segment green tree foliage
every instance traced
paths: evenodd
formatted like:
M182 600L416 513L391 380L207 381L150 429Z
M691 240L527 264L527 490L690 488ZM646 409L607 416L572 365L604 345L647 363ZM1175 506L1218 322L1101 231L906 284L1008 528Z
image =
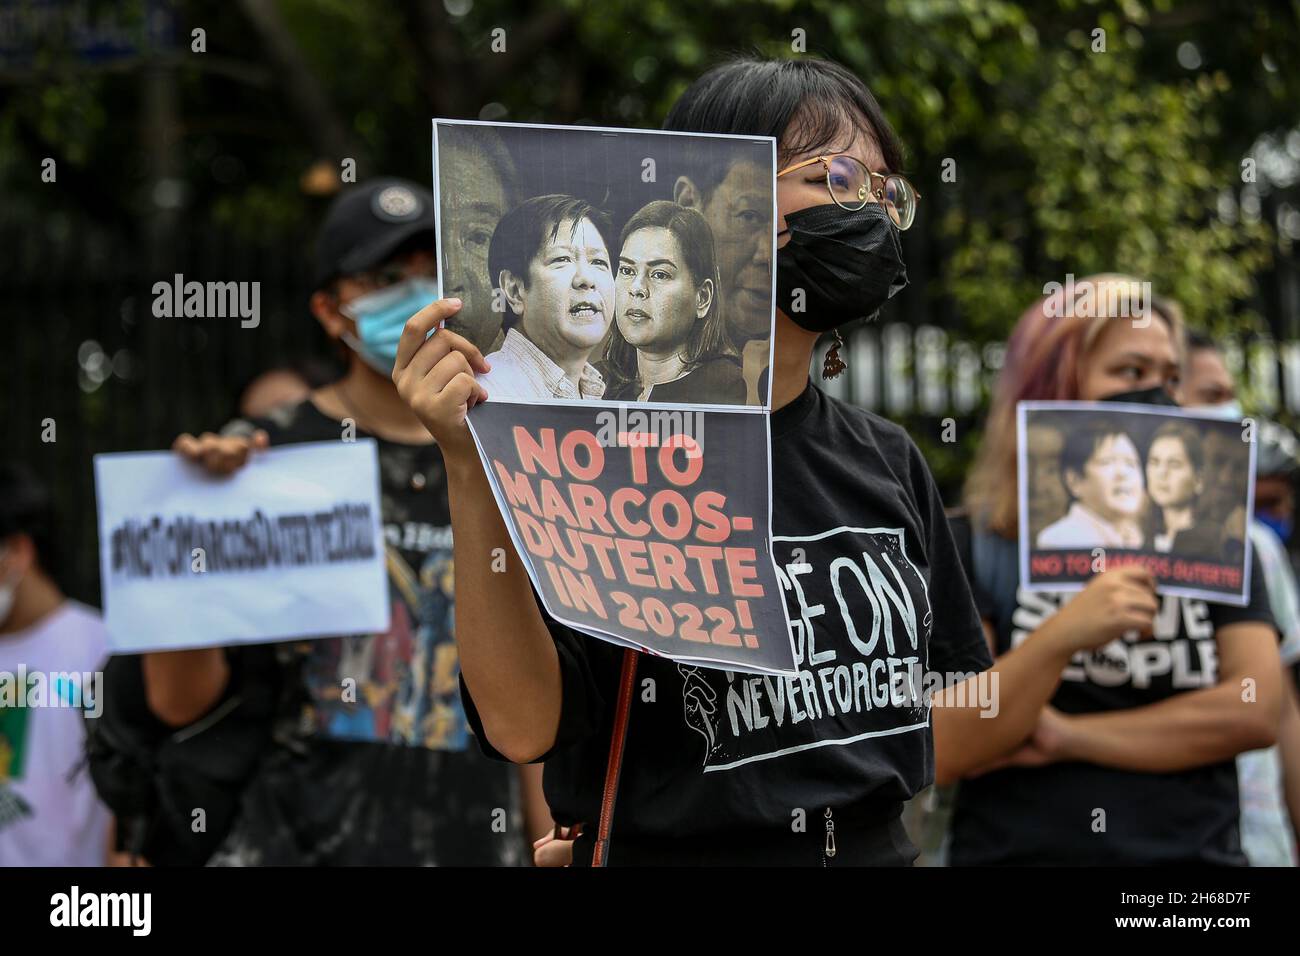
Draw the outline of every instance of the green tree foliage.
M1300 15L1293 4L1242 4L1226 0L717 0L702 4L677 0L196 0L169 6L157 0L110 4L87 0L79 6L139 40L132 55L97 61L47 21L30 29L13 13L16 41L0 52L0 170L10 217L89 216L129 234L158 213L158 170L179 181L184 215L260 237L311 220L326 199L312 185L351 155L362 177L382 172L430 179L429 119L433 116L657 127L676 95L707 66L730 53L752 51L778 56L824 55L843 61L872 87L909 148L907 171L924 196L918 231L933 262L924 270L936 320L984 343L1001 340L1047 282L1104 270L1134 272L1183 302L1191 321L1216 331L1263 327L1254 286L1277 244L1267 221L1237 212L1243 159L1260 136L1283 137L1297 125L1300 84L1292 53L1300 44ZM63 190L31 190L45 156L58 157ZM173 11L169 41L150 44L144 24L160 8ZM934 447L940 471L958 470L969 448ZM190 51L191 30L206 30L206 53ZM18 0L18 9L51 5Z

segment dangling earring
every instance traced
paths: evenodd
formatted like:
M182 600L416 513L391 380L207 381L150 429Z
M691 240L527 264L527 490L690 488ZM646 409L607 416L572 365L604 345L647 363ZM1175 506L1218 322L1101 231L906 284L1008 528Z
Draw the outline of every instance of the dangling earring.
M839 329L833 329L834 342L825 357L823 371L823 380L835 379L848 367L840 357L839 350L845 344Z

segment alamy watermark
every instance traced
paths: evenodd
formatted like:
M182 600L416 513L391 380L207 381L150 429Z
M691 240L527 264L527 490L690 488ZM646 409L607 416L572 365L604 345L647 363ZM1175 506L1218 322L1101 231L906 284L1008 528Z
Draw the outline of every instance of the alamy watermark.
M1076 281L1073 273L1067 273L1065 283L1049 282L1043 286L1043 295L1047 297L1043 313L1050 318L1066 317L1093 318L1097 317L1132 318L1136 328L1144 328L1150 324L1153 298L1151 282L1108 278L1098 281L1086 279Z
M102 713L103 672L30 671L21 663L16 671L0 671L0 709L13 708L74 708L84 710L87 717L98 718Z
M134 936L148 936L151 932L151 892L81 892L79 885L73 885L68 892L51 895L50 926L74 928L81 927L118 927L131 929Z
M600 447L667 447L679 445L683 447L688 458L696 458L702 454L705 413L698 411L670 410L646 410L621 404L617 408L599 411L596 416L596 439Z
M185 281L183 274L177 272L171 281L158 281L153 286L153 316L161 318L239 318L242 328L257 328L260 324L260 281L201 282L197 281Z
M1000 711L999 696L999 675L997 671L988 670L980 672L953 672L921 671L917 665L914 670L908 672L908 679L904 681L897 680L904 675L896 675L891 684L898 683L906 685L898 688L895 699L895 687L891 685L891 701L897 705L915 707L927 700L932 707L973 708L980 710L980 718L996 718Z

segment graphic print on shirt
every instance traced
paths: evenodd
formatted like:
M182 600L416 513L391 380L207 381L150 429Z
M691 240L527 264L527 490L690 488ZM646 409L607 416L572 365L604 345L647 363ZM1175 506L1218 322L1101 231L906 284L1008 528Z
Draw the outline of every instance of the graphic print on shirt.
M1135 634L1115 640L1093 651L1078 651L1062 673L1063 684L1088 685L1104 688L1128 688L1169 692L1213 686L1218 676L1217 648L1209 605L1201 600L1164 594L1154 624L1154 637L1139 639ZM1038 627L1079 592L1032 592L1018 589L1017 606L1012 618L1011 647L1018 647Z
M393 609L390 630L383 634L351 636L309 644L305 678L312 702L307 718L312 728L327 737L359 741L384 741L437 750L464 751L469 744L469 730L459 696L458 659L453 627L454 574L450 536L448 532L425 556L417 575L394 545L387 546L388 575Z
M840 527L809 536L773 536L773 549L794 637L798 675L790 677L753 676L739 673L680 666L684 724L701 737L703 771L721 771L818 747L849 744L867 738L924 729L928 724L928 709L921 692L933 617L926 579L907 555L904 529Z
M10 781L22 779L25 762L29 708L25 706L0 706L0 829L18 820L32 815L31 807L8 785Z

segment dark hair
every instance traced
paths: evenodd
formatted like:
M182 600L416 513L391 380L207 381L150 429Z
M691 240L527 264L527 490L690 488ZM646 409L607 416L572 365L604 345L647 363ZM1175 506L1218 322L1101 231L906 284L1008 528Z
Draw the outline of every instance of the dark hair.
M52 499L45 487L27 467L16 463L0 463L0 542L16 534L25 534L32 539L41 569L49 576L56 579L60 569L59 556L57 552Z
M1220 346L1214 340L1204 333L1198 330L1188 329L1185 332L1186 353L1189 354L1194 351L1205 349L1211 349L1219 352Z
M1114 421L1102 418L1090 421L1080 427L1064 429L1064 441L1060 457L1061 479L1067 493L1073 499L1073 494L1065 480L1067 472L1073 472L1077 475L1083 475L1087 462L1106 439L1116 436L1120 436L1132 439L1121 425Z
M871 92L857 76L836 62L812 57L781 59L738 57L716 66L691 84L670 109L662 128L674 131L769 136L778 140L778 158L847 147L841 138L846 123L870 135L879 148L888 171L900 171L903 160L903 146ZM686 170L706 199L729 171L713 162ZM801 121L794 130L790 125L796 117Z
M688 372L701 362L730 351L720 302L721 288L712 232L707 221L699 211L667 200L656 200L643 207L628 220L620 234L620 251L632 234L641 229L656 227L668 229L678 241L693 284L696 289L707 279L712 279L714 293L708 313L693 324L686 341L685 362ZM627 342L614 320L606 350L607 391L613 395L638 379L637 350Z
M526 284L529 263L546 242L555 240L564 222L570 222L575 230L584 219L591 221L604 238L612 232L607 215L596 206L580 198L561 194L549 194L530 198L505 214L495 228L489 245L488 264L490 285L495 290L500 288L500 276L503 271L509 271ZM519 318L507 309L502 328L509 330Z
M1188 424L1181 422L1170 421L1162 424L1154 431L1147 446L1147 456L1157 440L1171 437L1181 441L1194 471L1199 475L1203 468L1204 458L1201 441L1201 436L1195 428Z

